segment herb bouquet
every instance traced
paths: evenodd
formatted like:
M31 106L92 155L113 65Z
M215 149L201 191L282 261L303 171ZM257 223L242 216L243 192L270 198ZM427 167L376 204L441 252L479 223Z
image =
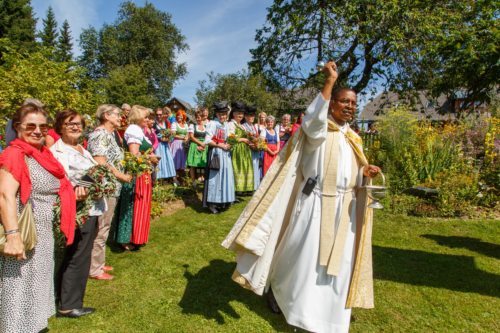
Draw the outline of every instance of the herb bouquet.
M125 152L124 158L121 162L125 173L129 174L135 177L142 175L144 173L151 173L153 170L153 166L151 161L150 156L152 150L148 149L147 151L140 153L140 155L134 155L129 152Z
M116 179L107 166L101 165L96 165L88 170L85 176L76 185L84 187L88 190L88 196L84 200L77 202L76 223L79 226L83 225L89 217L89 211L96 201L114 194L116 190ZM53 209L54 216L53 221L54 233L57 244L61 247L65 247L65 239L60 230L60 216L61 214L59 197L58 196Z

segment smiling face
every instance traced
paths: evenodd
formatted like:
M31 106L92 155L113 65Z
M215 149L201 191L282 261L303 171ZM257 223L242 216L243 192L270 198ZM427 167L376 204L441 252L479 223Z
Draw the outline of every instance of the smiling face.
M287 127L289 126L291 121L290 116L290 115L286 114L288 115L283 115L282 118L282 123L283 127Z
M353 91L349 90L343 90L338 92L336 96L331 100L330 105L330 113L335 121L340 125L344 125L346 122L350 122L354 117L356 109L357 103L357 99L356 95Z
M48 130L47 119L42 113L34 113L29 113L22 119L21 123L17 124L16 129L19 138L25 141L29 144L35 147L39 148L43 145L43 141Z
M195 117L196 123L199 125L201 125L203 121L203 118L201 113L197 113Z
M158 122L161 122L163 119L163 110L161 109L157 109L155 112L156 118Z
M246 122L250 124L253 124L255 120L255 115L253 114L246 114L244 117Z
M105 117L106 121L112 124L113 128L115 129L120 127L121 125L121 114L119 109L114 109L114 110L107 112L104 117Z
M259 117L259 123L261 124L265 124L266 116L266 114L260 114Z
M237 123L241 123L242 119L243 121L244 116L244 112L238 111L234 111L233 114L233 118Z
M275 122L271 119L266 119L265 121L266 127L268 130L272 130L274 128L274 124Z
M83 130L83 125L81 117L78 115L71 117L67 117L64 121L61 130L61 136L63 141L67 143L74 142L78 142L78 140L82 134Z
M221 123L223 123L227 121L228 116L226 111L221 111L223 112L216 112L216 115L220 122Z

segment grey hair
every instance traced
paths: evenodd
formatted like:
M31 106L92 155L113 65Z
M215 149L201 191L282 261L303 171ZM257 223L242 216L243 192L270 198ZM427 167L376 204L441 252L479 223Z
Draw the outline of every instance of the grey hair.
M282 115L282 119L285 117L287 117L291 119L291 115L287 113Z
M116 110L119 112L121 111L119 107L113 104L102 104L98 106L96 113L96 117L102 125L106 120L105 117L105 115L110 113Z
M275 122L275 117L271 115L270 115L266 117L265 121L268 122L266 121L271 121Z
M21 106L24 106L28 104L32 104L40 108L44 108L45 106L40 100L33 98L26 98L23 102Z
M131 106L129 104L125 103L123 103L121 107L122 110L125 109L131 110Z

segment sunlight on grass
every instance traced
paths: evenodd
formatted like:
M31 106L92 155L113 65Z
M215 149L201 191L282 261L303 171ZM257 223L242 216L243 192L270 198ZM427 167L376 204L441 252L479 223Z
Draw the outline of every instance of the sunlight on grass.
M50 322L50 332L293 332L281 316L270 313L263 298L239 287L230 279L234 266L234 255L219 245L244 207L244 201L219 215L207 214L196 204L153 222L149 244L137 253L108 252L108 264L114 265L116 278L112 281L89 281L84 305L98 308L96 314L77 320L52 318ZM376 212L374 235L375 310L353 310L355 320L351 326L351 332L487 332L500 331L496 318L500 318L500 245L496 243L500 228L499 221L473 221L434 219L419 219Z

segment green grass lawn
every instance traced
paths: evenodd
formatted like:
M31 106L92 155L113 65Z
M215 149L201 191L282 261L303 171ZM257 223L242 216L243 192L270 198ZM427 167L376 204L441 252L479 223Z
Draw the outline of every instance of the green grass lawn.
M230 279L234 266L234 254L219 246L222 241L246 203L239 203L221 215L209 215L200 210L199 203L152 222L150 243L139 252L132 253L108 252L108 263L115 267L113 282L89 280L85 305L98 308L95 314L77 320L52 318L49 323L50 332L271 332L276 331L293 332L281 316L269 313L263 298L239 287ZM351 332L498 332L500 313L500 221L486 220L454 220L413 218L386 214L378 210L374 226L374 246L375 310L353 310L355 320L351 325Z

